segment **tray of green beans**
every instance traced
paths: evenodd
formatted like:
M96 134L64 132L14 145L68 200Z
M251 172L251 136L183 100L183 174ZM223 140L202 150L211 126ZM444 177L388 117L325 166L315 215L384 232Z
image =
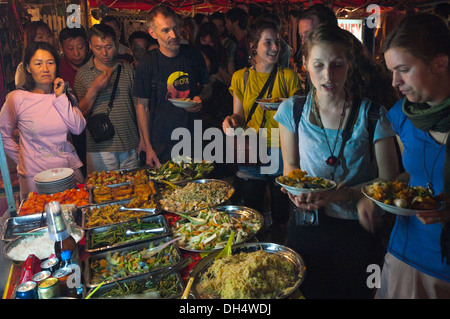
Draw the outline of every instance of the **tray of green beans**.
M155 216L149 216L117 224L94 228L86 231L86 251L90 253L96 253L137 243L164 237L170 235L170 228L168 225L167 221L163 215L157 215Z

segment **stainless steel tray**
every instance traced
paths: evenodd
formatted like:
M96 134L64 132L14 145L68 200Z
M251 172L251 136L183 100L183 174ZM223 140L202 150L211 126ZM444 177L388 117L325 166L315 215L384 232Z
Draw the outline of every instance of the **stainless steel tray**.
M306 273L306 266L301 256L296 252L288 247L272 243L245 243L232 246L232 254L237 254L241 252L248 253L263 250L283 257L294 265L299 279L291 289L279 297L280 299L289 297L292 293L296 291L303 281ZM221 251L215 251L199 261L190 272L190 276L195 278L192 285L191 291L196 298L213 298L213 296L207 296L201 295L197 289L197 285L203 273L213 264L216 257Z
M129 203L134 198L127 198L129 199L125 199L116 201L104 202L105 203L91 205L82 209L82 227L87 230L107 226L105 225L93 227L88 227L86 226L87 220L87 215L86 217L87 212L93 209L94 208L98 208L103 207L109 205L125 205ZM157 207L149 209L140 209L140 211L144 211L148 210L148 216L158 215L162 212L158 204ZM109 224L108 226L117 224L119 223L115 223L113 224ZM134 219L130 219L129 221L133 220Z
M130 169L126 169L108 170L104 171L107 173L115 172L119 172L119 174L133 173L139 171L143 170L148 175L147 171L150 167L149 165L145 165L137 168ZM87 186L88 176L87 176L84 181L87 187L88 188L92 188L97 186ZM110 186L115 185L124 185L131 182L131 181L129 182L120 183L114 184L110 184Z
M227 205L218 206L212 207L212 209L222 212L227 213L231 217L236 217L243 216L255 219L259 221L260 225L258 229L254 232L248 235L244 240L238 243L248 242L252 239L259 233L261 229L264 224L264 218L262 214L255 210L248 207L243 206ZM222 249L223 247L205 250L200 250L187 248L179 245L180 249L193 252L207 253L218 250ZM200 211L197 211L192 214L195 215ZM173 228L173 232L176 233L176 232ZM175 237L178 235L174 235Z
M109 254L113 254L116 252L121 253L134 251L138 251L142 250L148 247L152 242L156 246L163 244L171 240L170 236L153 240L151 240L133 245L125 247L110 250L91 255L84 261L84 281L87 288L92 288L96 287L102 283L100 282L96 283L92 282L93 276L91 270L91 263L98 260L105 259ZM148 271L144 271L140 273L130 275L107 280L104 284L108 284L114 282L124 279L134 277L138 275L151 273L161 269L164 269L175 264L181 260L182 256L177 244L175 242L170 245L173 245L175 250L175 260L173 260L171 265L149 269Z
M15 233L25 233L47 225L47 215L44 211L40 213L28 215L11 217L6 219L1 231L1 240L6 241L10 241L18 237ZM76 207L72 209L68 208L73 205L62 205L63 211L67 209L70 215L69 223L74 224L78 226L82 226L82 213L80 208Z
M150 274L146 274L142 275L138 275L134 277L107 284L102 285L89 299L118 299L139 298L139 295L126 296L108 297L99 297L105 294L118 287L118 286L123 287L124 284L128 286L134 282L140 283L144 283L148 281L147 279ZM175 276L175 278L177 293L171 296L166 297L163 299L178 299L182 294L186 286L182 279L180 274L178 272L168 276ZM85 298L96 288L90 288L86 293ZM143 298L145 297L143 294Z
M4 246L4 256L9 259L16 262L21 262L24 260L16 260L8 256L8 254L11 250L13 248L20 244L25 239L31 235L27 235L29 236L21 236L14 239ZM80 242L84 236L84 231L81 227L77 226L71 226L71 233L73 234L77 234L78 237L80 237ZM39 233L43 231L47 231L47 227L41 227L27 233L32 233L36 232ZM34 254L39 258L35 252L30 251L29 254ZM41 236L49 236L45 234ZM46 256L43 258L47 258L50 256Z
M91 247L91 239L94 234L102 233L111 230L120 226L124 226L134 224L138 221L133 220L111 225L90 229L86 231L86 243L85 250L90 253L96 253L100 252L121 247L129 246L138 243L150 240L154 240L163 237L170 236L170 229L166 219L163 215L158 215L156 216L151 216L140 218L140 222L151 223L151 222L158 223L165 230L159 233L155 233L155 236L151 238L141 239L137 239L124 243L120 243L114 244L110 246L106 246L95 248Z
M215 205L209 205L209 207L213 207L225 204L234 194L235 192L235 188L229 183L225 181L216 179L198 179L196 180L182 182L176 185L177 186L181 188L185 186L189 183L195 183L204 184L213 182L217 182L223 184L225 188L226 187L230 187L230 192L227 198L222 201L222 202L214 204ZM166 196L168 196L171 194L166 194L166 192L170 192L170 186L166 185L166 191L161 191L160 193L160 197L158 198L162 199ZM177 213L172 211L171 211L163 209L165 208L159 203L161 210L163 210L169 213ZM182 213L185 211L177 211L177 212ZM193 213L193 210L192 212L188 212L189 214ZM200 209L207 208L205 207L204 207Z

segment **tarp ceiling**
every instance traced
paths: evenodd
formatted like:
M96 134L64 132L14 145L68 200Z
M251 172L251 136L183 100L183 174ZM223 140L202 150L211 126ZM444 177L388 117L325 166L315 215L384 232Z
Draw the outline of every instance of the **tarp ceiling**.
M114 9L124 10L149 10L154 6L163 3L171 7L177 11L194 11L204 12L225 11L234 6L241 3L257 3L263 5L283 5L287 6L295 4L307 7L311 4L320 3L327 4L335 8L342 8L347 7L356 8L371 4L376 4L382 7L392 7L403 2L414 7L422 5L426 3L435 2L442 2L440 1L418 0L410 1L376 0L328 0L324 1L302 0L218 0L165 0L161 1L149 0L89 0L89 5L93 8L97 8L104 6Z

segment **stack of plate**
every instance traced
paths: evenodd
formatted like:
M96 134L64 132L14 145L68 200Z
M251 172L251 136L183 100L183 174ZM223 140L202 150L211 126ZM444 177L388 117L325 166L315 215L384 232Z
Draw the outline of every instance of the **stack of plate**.
M69 168L56 168L48 170L39 173L35 175L33 179L38 193L41 194L52 194L66 190L76 188L76 182L74 173L73 169Z

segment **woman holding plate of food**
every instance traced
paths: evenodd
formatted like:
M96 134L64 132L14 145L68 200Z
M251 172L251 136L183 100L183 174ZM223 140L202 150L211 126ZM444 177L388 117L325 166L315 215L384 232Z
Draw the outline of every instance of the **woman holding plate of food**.
M252 208L262 213L264 208L264 199L267 186L270 194L270 206L272 222L272 230L279 230L284 234L289 217L289 200L285 194L280 191L280 187L274 181L281 171L281 156L279 149L278 133L277 128L278 124L273 118L276 110L266 107L257 101L261 98L276 97L282 98L294 95L301 90L299 77L293 70L277 65L280 48L278 28L273 22L260 17L251 23L248 34L248 40L251 56L251 67L238 70L233 75L230 88L233 98L233 114L225 118L222 124L223 130L226 134L238 128L245 128L246 132L252 130L264 136L264 130L267 130L267 144L268 156L276 163L269 163L270 166L275 168L273 173L264 173L263 164L256 163L252 165L238 164L234 185L238 194L242 195L244 206Z
M361 186L377 178L392 179L398 175L397 159L393 132L386 117L386 108L371 101L379 100L371 86L363 85L361 79L383 75L368 55L356 42L351 34L335 25L320 25L309 35L303 47L305 63L312 85L307 97L292 97L283 102L279 107L275 118L279 123L284 170L282 175L289 176L294 172L301 170L310 176L323 178L333 181L337 186L331 190L305 192L298 195L289 194L291 201L301 210L318 210L318 225L298 228L294 223L290 224L288 245L304 257L308 272L301 289L306 298L371 298L375 292L367 287L367 265L382 263L384 252L379 238L363 229L359 224L356 204L361 195ZM378 119L374 124L370 119L372 114ZM357 56L360 52L365 52L365 56ZM344 142L344 135L350 138Z
M430 14L419 13L404 18L388 36L383 47L384 56L388 69L393 72L392 86L399 88L405 97L394 105L387 115L404 147L402 158L404 167L409 176L408 187L420 187L425 188L444 203L443 208L429 212L417 210L417 214L410 216L398 215L391 236L382 272L380 286L375 297L388 299L399 298L450 298L450 144L449 134L450 128L450 33L448 25L440 17ZM369 200L364 200L358 205L361 223L369 228L376 212L374 203Z

